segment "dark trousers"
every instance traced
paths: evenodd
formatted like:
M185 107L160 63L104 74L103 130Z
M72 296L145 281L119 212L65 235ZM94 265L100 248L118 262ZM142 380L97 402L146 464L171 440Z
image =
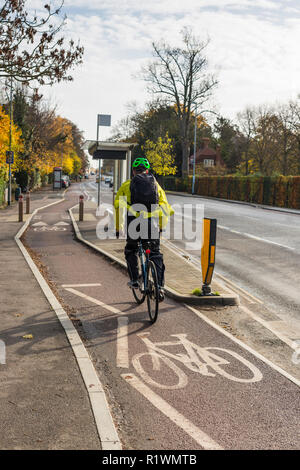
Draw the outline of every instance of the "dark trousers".
M142 244L145 249L149 248L150 252L149 259L152 260L156 268L159 286L164 286L164 276L165 266L163 262L163 256L160 250L160 241L159 230L157 222L152 219L147 219L141 222L148 224L148 231L149 237L145 238L143 236L143 230L141 230L141 236L137 239L132 239L129 232L130 222L137 219L133 217L127 216L127 241L124 252L127 263L129 276L134 281L138 279L138 241L141 240Z

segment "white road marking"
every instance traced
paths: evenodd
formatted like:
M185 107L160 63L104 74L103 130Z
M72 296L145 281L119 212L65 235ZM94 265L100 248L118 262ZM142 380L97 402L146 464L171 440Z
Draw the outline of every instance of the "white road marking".
M289 246L278 243L267 239L250 234L245 232L241 232L222 225L217 224L217 228L224 230L249 238L276 246L292 251L297 251L296 248L289 247ZM187 218L194 221L194 217L186 215L184 215L184 218ZM176 213L175 211L175 216L178 218L182 218L182 214L180 213Z
M296 249L288 246L266 239L247 233L237 231L227 227L221 225L217 225L218 228L222 230L224 230L249 238L266 243L286 249L292 251L296 251Z
M116 359L117 367L125 368L129 368L128 338L128 319L122 311L104 303L75 289L71 288L71 286L63 285L66 290L87 300L93 303L106 309L111 312L123 316L118 318L117 344L117 357ZM93 284L81 284L83 285L72 286L75 287L81 287L92 286ZM94 286L101 285L99 284L94 284Z
M71 224L61 221L56 223L53 225L58 226L66 225L64 226L69 225Z
M40 232L53 231L66 231L66 229L65 227L55 226L56 225L52 226L46 225L44 226L36 227L32 230Z
M42 226L46 226L48 225L44 222L41 221L33 224L31 225L34 227Z
M187 369L204 376L215 377L217 373L229 380L242 383L254 383L262 380L263 376L261 372L256 366L234 351L217 347L201 347L187 339L187 334L172 334L171 337L177 338L175 341L153 342L148 338L148 334L144 333L138 335L145 344L149 351L135 355L132 361L134 367L143 380L149 384L164 389L173 389L184 388L188 383L188 379L184 372L173 362L169 359L180 363L181 367L186 367ZM143 356L150 356L152 360L152 371L160 371L162 362L173 371L175 377L177 375L177 383L170 385L166 385L156 381L146 372L140 361ZM247 378L234 375L223 367L229 364L233 360L234 365L237 361L242 364L247 371ZM172 353L174 346L185 350L185 353ZM252 373L249 378L249 371ZM215 351L220 355L217 355Z
M208 324L221 333L229 338L234 342L246 350L272 368L291 381L300 387L300 381L275 364L258 352L256 351L245 343L239 340L227 331L225 330L207 317L198 310L190 305L184 304L185 306Z
M85 294L72 288L66 288L66 290L95 304L102 307L111 312L116 314L123 315L124 315L124 313L118 309L109 305L105 304L106 303L99 301L101 300L96 299Z
M129 364L128 341L128 317L119 317L118 320L117 343L117 356L116 361L117 367L129 369Z
M240 305L239 308L253 318L253 319L261 324L270 331L282 341L292 348L293 348L293 340L291 340L277 329L272 326L272 321L266 321L264 320L256 314L247 308L246 306Z
M154 406L191 437L202 447L207 450L223 450L223 448L200 429L159 396L133 374L121 374L122 378L139 392Z
M92 287L101 286L101 284L99 283L94 283L90 284L65 284L61 286L65 288L80 287Z

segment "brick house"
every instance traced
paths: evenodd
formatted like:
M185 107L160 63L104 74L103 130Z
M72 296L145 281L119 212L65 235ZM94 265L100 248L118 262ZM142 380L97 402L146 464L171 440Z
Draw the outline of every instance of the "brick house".
M202 144L201 148L197 150L196 155L196 167L200 167L205 168L213 167L217 165L225 166L225 165L221 157L220 148L219 144L215 150L209 147L210 138L206 137L202 139ZM194 168L193 167L193 161L194 155L190 155L190 169Z

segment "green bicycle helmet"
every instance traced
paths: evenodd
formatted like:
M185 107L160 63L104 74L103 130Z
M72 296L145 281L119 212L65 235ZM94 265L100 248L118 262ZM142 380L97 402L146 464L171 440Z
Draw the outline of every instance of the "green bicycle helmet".
M141 157L139 157L135 159L132 165L133 168L136 168L142 166L146 168L146 169L150 169L150 164L147 158Z

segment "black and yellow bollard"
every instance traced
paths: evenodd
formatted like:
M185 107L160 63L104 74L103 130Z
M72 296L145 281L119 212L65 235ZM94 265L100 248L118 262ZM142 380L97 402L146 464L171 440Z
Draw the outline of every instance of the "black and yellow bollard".
M84 211L84 197L85 196L81 195L79 197L79 221L83 221Z
M203 218L203 222L202 243L201 255L202 277L203 282L202 291L202 295L211 295L211 290L210 286L212 279L214 268L215 262L216 240L216 229L217 223L216 219Z

